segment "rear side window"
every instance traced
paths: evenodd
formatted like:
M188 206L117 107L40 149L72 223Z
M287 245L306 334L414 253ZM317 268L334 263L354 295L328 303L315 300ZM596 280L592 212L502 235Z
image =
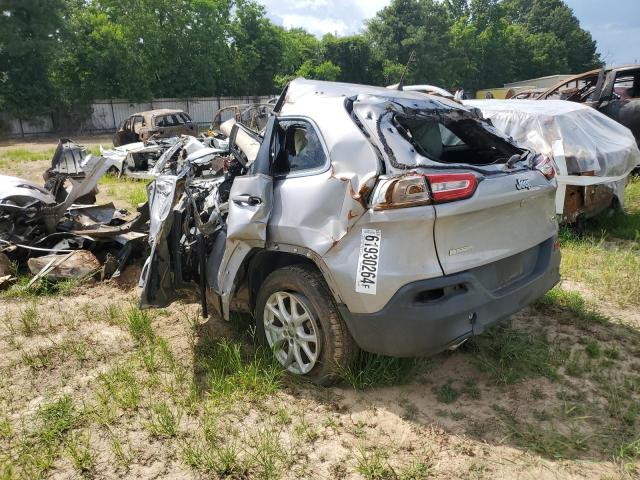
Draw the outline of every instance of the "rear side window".
M319 169L325 166L327 162L327 157L317 132L313 125L304 120L283 120L279 123L278 138L278 150L274 164L274 175L282 175Z
M157 127L171 127L180 125L182 122L176 114L172 114L170 115L164 115L156 118L155 122Z
M181 113L179 114L181 118L184 123L188 123L192 122L191 118L185 113Z
M521 150L494 134L478 121L471 119L459 119L453 120L446 117L439 118L435 116L415 117L400 115L395 115L394 123L400 134L414 146L421 155L435 161L446 163L464 163L482 165L506 162L513 154L520 154Z

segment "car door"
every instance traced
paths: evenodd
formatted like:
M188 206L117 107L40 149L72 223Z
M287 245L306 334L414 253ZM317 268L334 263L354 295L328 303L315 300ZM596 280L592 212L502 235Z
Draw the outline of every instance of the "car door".
M132 116L123 121L120 125L116 133L113 138L113 143L115 147L124 145L138 141L135 135L132 131Z
M143 126L143 116L139 115L133 116L132 135L134 138L139 139L140 134Z
M214 243L214 250L209 259L208 269L210 281L209 285L220 299L224 317L228 319L230 297L234 289L237 274L248 254L255 248L264 248L267 240L267 227L273 204L273 179L271 175L273 152L278 150L276 133L278 121L272 116L268 123L265 135L255 160L251 165L247 175L235 177L230 193L224 251L221 258L217 260L215 242L220 246L222 238L218 237ZM235 126L230 135L230 148L233 153L236 136L240 127Z

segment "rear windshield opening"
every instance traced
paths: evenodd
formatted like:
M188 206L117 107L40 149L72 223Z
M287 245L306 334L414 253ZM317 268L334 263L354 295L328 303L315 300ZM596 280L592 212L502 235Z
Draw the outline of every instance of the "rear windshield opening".
M446 163L460 163L476 165L485 165L506 163L511 156L523 154L522 150L496 135L492 133L479 122L472 119L448 119L444 117L409 117L397 114L394 118L394 123L400 133L412 144L419 154L435 161Z

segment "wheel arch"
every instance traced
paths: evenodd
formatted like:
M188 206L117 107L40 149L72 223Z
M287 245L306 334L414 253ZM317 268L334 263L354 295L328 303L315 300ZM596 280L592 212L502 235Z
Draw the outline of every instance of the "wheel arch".
M260 287L268 276L273 272L284 267L303 264L311 266L321 274L334 298L337 303L341 303L340 297L332 277L324 261L314 252L306 248L288 245L279 244L268 246L253 253L247 260L242 281L238 285L234 297L245 297L248 302L248 308L250 312L254 312L256 300ZM245 291L244 295L239 292Z

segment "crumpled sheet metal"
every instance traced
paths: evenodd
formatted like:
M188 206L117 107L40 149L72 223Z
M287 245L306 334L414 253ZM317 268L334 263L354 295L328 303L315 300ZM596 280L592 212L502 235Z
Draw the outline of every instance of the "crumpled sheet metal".
M349 116L344 107L344 97L338 96L330 101L313 103L313 107L319 114L331 119L331 128L318 130L326 147L331 163L329 170L323 174L289 179L276 187L275 196L279 195L279 189L298 189L305 200L305 208L292 204L285 205L281 202L275 202L281 207L273 211L270 223L279 226L270 237L271 241L299 245L303 245L321 255L325 254L343 237L365 211L363 197L372 189L380 167L378 154L369 142L363 142L363 133ZM282 109L283 115L303 116L309 107L302 102L290 104L286 103ZM348 164L339 159L349 159ZM345 113L336 116L336 111ZM350 161L359 158L358 162Z
M31 199L39 201L45 204L55 204L55 198L47 190L33 182L13 176L0 175L0 203L10 200L13 197L18 197L26 199Z

